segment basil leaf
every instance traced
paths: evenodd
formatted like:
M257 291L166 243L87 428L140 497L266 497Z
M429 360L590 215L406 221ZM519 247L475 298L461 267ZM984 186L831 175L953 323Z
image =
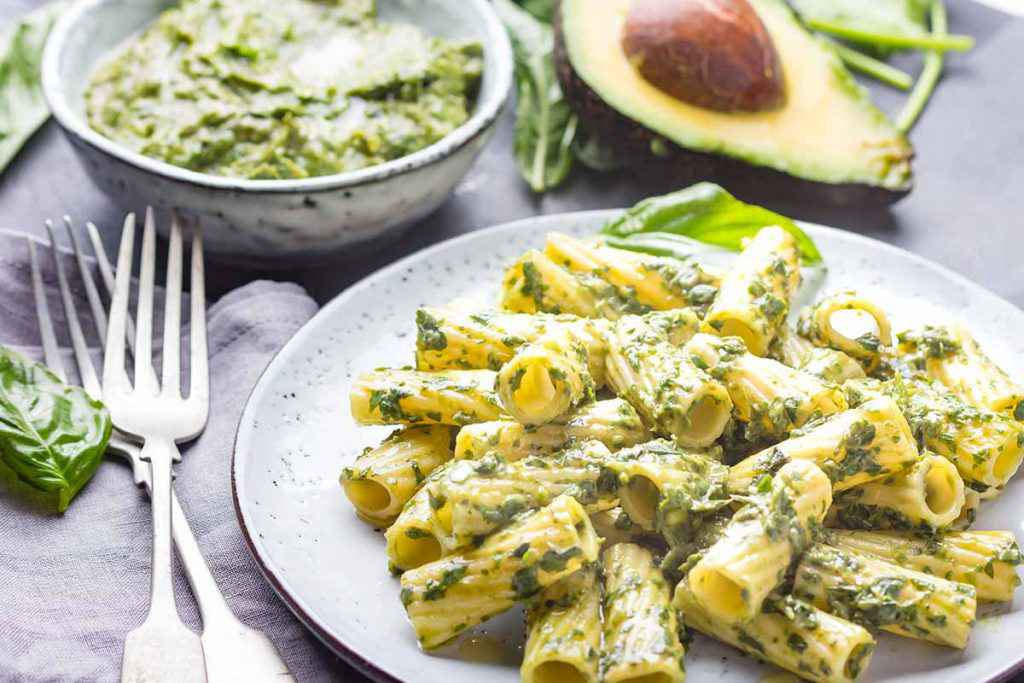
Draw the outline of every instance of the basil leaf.
M112 429L110 416L103 404L90 398L82 388L66 385L44 367L7 348L0 346L0 462L16 475L19 481L50 496L58 512L64 512L71 500L93 475L105 451Z
M40 67L44 44L51 28L63 6L62 1L49 4L22 17L12 26L0 33L0 173L5 169L24 144L50 115L42 93Z
M572 147L576 136L578 121L566 102L556 77L553 58L554 40L552 28L508 0L494 0L494 5L499 17L508 31L514 50L517 97L514 149L520 171L533 191L540 193L558 186L568 177L573 161Z
M791 5L810 28L858 43L865 44L885 51L910 48L945 50L969 50L973 45L973 39L968 36L945 35L937 36L929 33L927 19L932 0L838 0L789 0Z
M532 15L537 19L548 24L552 23L554 16L556 0L516 0L517 4Z
M604 237L604 242L611 247L644 253L657 256L674 258L678 260L687 260L699 253L721 250L721 248L703 243L696 240L671 233L661 232L650 232L648 233L637 233L624 238L610 236Z
M670 194L645 199L603 227L601 233L617 238L616 245L638 251L649 251L656 240L636 237L645 233L668 233L735 251L741 251L743 240L753 236L762 228L773 225L781 227L794 236L803 262L808 266L822 263L822 257L813 240L790 219L762 207L742 202L714 183L702 182ZM661 246L666 249L670 248L661 235ZM670 247L680 249L679 242Z

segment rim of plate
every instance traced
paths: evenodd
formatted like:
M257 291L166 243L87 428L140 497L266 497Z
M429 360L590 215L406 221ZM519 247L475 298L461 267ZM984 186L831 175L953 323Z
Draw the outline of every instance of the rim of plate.
M74 111L69 102L70 94L61 75L59 63L69 36L84 15L110 0L79 0L62 13L45 44L41 67L42 92L55 119L62 129L82 142L126 164L161 177L203 188L252 193L300 193L342 189L362 186L431 165L451 156L477 138L492 126L504 109L513 81L514 60L510 41L493 7L485 0L470 0L483 24L486 35L486 47L494 51L494 62L485 61L484 69L493 72L498 84L486 96L478 99L473 113L465 122L443 138L424 148L390 161L357 170L307 178L270 180L237 178L194 171L140 154L92 129L84 118Z
M418 260L461 243L490 237L497 233L515 230L523 225L541 221L578 220L608 218L618 215L626 209L602 209L533 216L492 226L454 237L416 251L370 274L341 292L327 303L282 346L261 373L247 399L236 430L232 451L231 470L231 493L237 519L247 547L261 573L292 613L327 647L376 683L409 683L397 678L361 655L356 648L332 633L329 627L319 622L296 591L289 589L284 579L274 573L267 558L263 557L248 526L239 495L238 460L238 444L245 424L250 423L253 400L262 389L272 370L276 371L284 353L303 341L311 328L322 318L327 318L367 287ZM805 221L796 221L801 228L856 242L864 243L901 256L934 271L969 290L982 293L1016 310L1020 309L1000 296L947 267L894 245L850 231ZM1024 670L1024 651L1017 659L981 683L1003 683Z

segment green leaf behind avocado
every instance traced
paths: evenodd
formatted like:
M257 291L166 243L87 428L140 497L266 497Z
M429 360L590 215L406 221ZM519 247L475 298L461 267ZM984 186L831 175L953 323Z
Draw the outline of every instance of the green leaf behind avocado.
M45 41L64 3L56 2L44 6L22 17L11 26L0 31L0 173L4 170L28 139L48 119L49 111L42 94L40 67Z
M66 385L44 367L7 348L0 346L0 461L25 484L54 496L56 510L64 512L71 500L93 475L105 451L112 429L110 416L103 404L90 398L82 388Z
M602 233L618 239L613 246L652 253L655 248L670 250L682 251L682 245L664 237L653 239L644 233L668 233L735 251L741 251L744 239L751 237L764 227L776 225L786 230L795 238L803 263L810 266L822 263L822 257L813 240L790 219L767 209L740 201L715 183L702 182L669 194L645 199L602 228Z
M923 48L966 50L974 44L969 36L934 36L929 33L927 18L933 0L801 0L789 0L791 5L809 27L880 50L884 53L894 49Z
M515 0L517 4L540 21L550 24L552 23L554 16L556 0Z
M532 189L539 193L558 186L567 178L573 163L573 144L576 134L578 121L566 102L556 77L553 58L554 40L552 28L508 0L494 0L494 5L499 17L508 31L514 49L517 98L514 149L520 171Z

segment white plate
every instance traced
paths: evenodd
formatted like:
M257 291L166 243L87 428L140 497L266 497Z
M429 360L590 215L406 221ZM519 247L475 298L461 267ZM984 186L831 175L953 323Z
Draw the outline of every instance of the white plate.
M377 444L388 429L356 427L349 414L347 394L354 375L381 365L403 365L413 361L416 307L469 296L495 302L503 268L527 248L542 246L545 233L555 230L577 235L594 233L614 212L589 212L528 219L465 235L414 254L370 276L334 299L288 343L267 369L253 391L240 422L233 464L234 497L241 527L263 573L291 609L326 644L376 680L415 683L517 683L523 626L516 611L483 625L437 656L420 653L399 601L397 580L387 573L383 536L358 520L338 485L338 473L366 446ZM942 317L935 305L966 319L990 354L1016 376L1024 376L1024 312L948 270L885 244L826 227L805 225L830 266L822 286L827 289L854 287L880 301L893 315L895 327ZM980 620L967 650L960 652L884 635L864 681L988 681L1005 678L1024 663L1024 597L1019 590L1015 602ZM687 656L688 680L758 681L769 669L725 646L698 637ZM978 528L1012 529L1021 537L1024 484L1018 480L980 515Z

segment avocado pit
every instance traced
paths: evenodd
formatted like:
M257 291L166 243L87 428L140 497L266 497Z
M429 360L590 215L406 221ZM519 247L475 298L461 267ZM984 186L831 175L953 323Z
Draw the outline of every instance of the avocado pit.
M780 61L771 37L758 15L746 0L631 0L620 39L624 53L643 78L662 91L684 102L697 106L723 112L753 112L777 109L785 103L785 85Z

